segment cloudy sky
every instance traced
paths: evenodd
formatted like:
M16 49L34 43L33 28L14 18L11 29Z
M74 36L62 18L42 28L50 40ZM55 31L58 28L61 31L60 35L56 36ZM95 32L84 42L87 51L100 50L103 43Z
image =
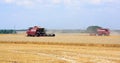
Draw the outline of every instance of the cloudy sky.
M25 29L32 26L36 25L50 29L84 29L88 27L88 26L97 25L105 28L116 29L120 29L120 0L0 0L0 29L14 29L12 28L21 29Z

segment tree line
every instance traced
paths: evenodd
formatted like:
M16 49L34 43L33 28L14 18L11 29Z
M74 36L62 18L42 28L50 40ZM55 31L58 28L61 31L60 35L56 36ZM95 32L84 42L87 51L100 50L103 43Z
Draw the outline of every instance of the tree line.
M99 26L87 26L89 27L85 30L52 30L50 31L58 32L59 31L65 33L72 32L77 33L81 32L82 33L96 33L98 28L103 28ZM1 29L0 32L0 34L15 34L19 31L26 31L26 29L22 30L18 30L8 29L10 30L6 29Z
M15 34L16 32L16 30L0 30L0 34Z

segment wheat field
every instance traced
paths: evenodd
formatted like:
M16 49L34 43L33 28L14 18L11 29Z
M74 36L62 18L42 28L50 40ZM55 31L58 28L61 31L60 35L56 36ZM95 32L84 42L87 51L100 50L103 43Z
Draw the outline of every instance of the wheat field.
M120 63L120 37L119 35L103 36L90 36L87 34L57 34L56 37L26 37L26 35L24 34L4 34L0 35L0 63Z

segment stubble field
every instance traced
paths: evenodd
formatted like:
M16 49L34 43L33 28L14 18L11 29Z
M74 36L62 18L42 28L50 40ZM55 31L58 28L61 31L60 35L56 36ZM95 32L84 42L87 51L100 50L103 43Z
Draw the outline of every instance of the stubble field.
M57 36L55 37L27 37L23 34L10 34L6 35L0 35L0 63L120 63L120 37L119 35L103 36L89 36L86 34L57 34Z

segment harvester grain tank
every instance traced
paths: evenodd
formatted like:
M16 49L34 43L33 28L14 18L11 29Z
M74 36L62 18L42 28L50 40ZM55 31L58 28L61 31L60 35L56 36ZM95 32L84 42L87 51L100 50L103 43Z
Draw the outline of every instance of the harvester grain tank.
M47 34L45 28L42 28L38 26L33 26L35 27L30 27L26 32L27 36L31 36L32 37L37 36L38 37L43 36L50 37L54 37L56 35L52 33L51 34Z

